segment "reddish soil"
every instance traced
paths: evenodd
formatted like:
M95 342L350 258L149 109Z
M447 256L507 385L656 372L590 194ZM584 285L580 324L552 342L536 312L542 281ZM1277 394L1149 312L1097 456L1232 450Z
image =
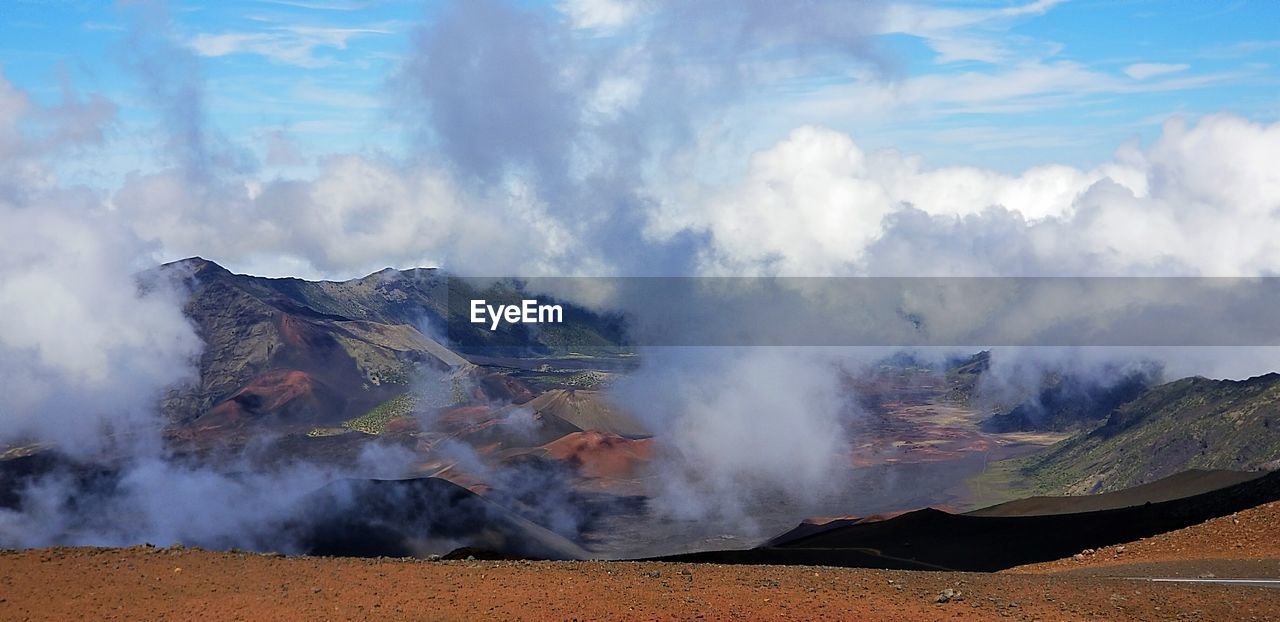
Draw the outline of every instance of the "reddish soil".
M275 369L256 376L250 383L197 420L197 424L203 426L215 426L241 423L255 413L266 413L280 411L290 404L305 401L318 402L316 383L310 375L301 371L286 369Z
M1112 567L1148 566L1166 563L1184 563L1190 560L1213 560L1246 561L1280 560L1280 538L1276 535L1280 527L1280 502L1273 502L1186 528L1125 544L1087 551L1067 559L1013 568L1005 572L1034 574L1072 572ZM1237 565L1256 572L1257 565Z
M652 439L630 440L617 435L593 431L587 431L569 434L544 446L550 457L568 462L574 466L582 476L593 478L627 478L635 476L637 470L652 459L654 452Z
M480 378L478 387L479 397L489 401L522 404L537 397L528 386L519 380L503 374L489 374Z
M435 422L441 429L463 429L477 423L491 420L494 414L494 409L485 405L477 405L451 408L442 412Z
M442 562L285 557L135 547L130 549L55 549L0 553L0 619L124 619L359 620L368 618L433 620L550 619L712 619L938 620L943 619L1083 620L1280 620L1280 590L1244 587L1159 584L1104 578L995 574L878 571L816 567L729 566L614 562ZM952 591L948 602L937 602L947 589Z
M409 416L400 416L389 419L385 425L384 434L406 434L419 431L419 424L416 418Z

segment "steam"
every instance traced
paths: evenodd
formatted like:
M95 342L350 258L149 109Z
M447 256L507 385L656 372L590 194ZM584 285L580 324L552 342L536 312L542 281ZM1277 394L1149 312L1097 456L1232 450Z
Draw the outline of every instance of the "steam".
M218 468L179 460L169 454L157 405L167 389L197 379L197 363L203 344L183 312L186 296L179 274L154 270L160 256L102 195L90 190L59 185L47 159L67 151L90 147L99 141L112 108L92 98L86 103L71 91L58 107L39 107L0 76L0 182L0 356L0 446L37 445L45 451L29 458L35 471L16 491L16 503L0 509L0 548L66 544L122 546L146 542L191 544L216 548L289 549L299 503L319 487L345 474L334 468L297 463L260 471L244 460ZM408 460L402 455L372 448L363 458L358 472L375 474L402 473ZM185 167L205 166L202 155L188 152Z
M568 469L540 460L507 460L448 435L439 435L440 416L448 409L483 394L473 379L462 370L419 369L412 383L416 406L414 414L421 429L432 434L428 454L440 468L438 472L462 485L481 485L487 489L486 496L502 506L515 509L522 515L540 525L569 538L578 537L589 520L571 488L571 474ZM494 423L508 438L516 440L526 447L537 447L541 423L529 407L512 404L501 398L488 397L475 409L485 411L495 418Z
M254 550L297 550L283 529L307 496L334 478L334 474L309 465L270 473L229 475L206 468L185 467L163 459L141 457L133 459L124 471L84 481L71 472L59 472L33 479L22 492L21 511L0 509L0 543L7 547L37 547L57 545L128 546L145 542L164 546L178 544L218 549L239 548Z
M313 476L231 478L208 470L180 466L164 459L158 401L167 387L196 378L194 363L203 345L182 312L184 293L173 275L152 273L144 279L139 271L153 267L156 254L91 191L28 183L0 200L0 317L0 445L38 443L81 467L58 469L29 481L19 493L21 510L0 509L0 546L43 546L53 544L127 545L142 542L197 542L224 546L255 541L262 533L260 522L280 517L293 489L280 484L315 480ZM73 146L99 135L92 125L107 121L93 108L54 118L47 135ZM0 115L0 127L22 127L50 116L50 110L35 108L6 83L0 81ZM4 161L57 148L56 144L9 143ZM53 175L36 160L22 168L29 181Z
M763 498L799 501L823 495L841 486L833 476L848 459L847 426L858 413L849 393L840 386L842 356L836 353L807 349L765 348L656 348L645 351L643 368L623 379L612 390L613 395L645 420L666 456L657 460L654 497L660 513L684 520L712 518L730 522L748 521L750 506Z
M179 544L214 549L237 549L305 553L304 540L314 527L351 511L353 499L349 478L402 478L415 456L406 450L389 445L367 445L352 468L290 460L267 467L244 458L217 465L180 460L161 453L147 454L137 450L121 455L117 461L95 462L61 461L45 474L30 478L19 492L18 509L0 508L0 547L40 547L58 545L129 546L145 542L162 546Z
M0 396L0 443L57 441L65 451L90 455L113 443L136 443L155 431L155 401L168 386L193 378L193 360L202 344L181 311L182 292L162 276L142 286L135 274L154 265L154 248L145 243L92 192L43 183L55 175L39 156L92 145L101 135L100 125L108 122L101 107L79 108L74 97L56 109L38 107L0 77L0 128L10 128L8 140L0 141L0 160L21 163L5 180L18 188L0 198L0 318ZM31 142L26 130L33 124L44 128L43 137Z

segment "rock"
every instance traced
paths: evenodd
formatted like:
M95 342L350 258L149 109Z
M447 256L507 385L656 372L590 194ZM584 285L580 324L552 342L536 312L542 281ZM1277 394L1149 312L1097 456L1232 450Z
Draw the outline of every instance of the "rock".
M960 592L951 588L945 589L935 597L934 602L940 604L949 602L953 600L959 600Z

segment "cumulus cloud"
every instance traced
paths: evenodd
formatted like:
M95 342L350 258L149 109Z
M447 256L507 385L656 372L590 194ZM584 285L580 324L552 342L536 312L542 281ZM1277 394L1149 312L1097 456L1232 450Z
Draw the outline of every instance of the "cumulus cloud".
M602 19L617 27L610 37L584 31L581 21L559 19L515 4L487 1L450 4L415 36L414 48L396 78L399 112L420 137L418 155L444 164L461 184L518 184L543 201L548 215L576 240L567 253L574 262L601 265L622 272L679 272L686 269L687 241L669 240L669 247L646 253L653 240L641 236L643 208L650 200L643 181L673 153L692 141L705 121L733 106L740 94L756 85L773 84L815 72L808 62L785 66L768 57L775 50L811 52L830 62L876 63L868 38L879 11L875 3L812 2L785 8L770 2L730 2L566 3L560 9L596 24ZM644 9L644 19L621 19L614 9Z
M1160 139L1147 148L1121 147L1114 160L1087 171L1065 166L1036 167L1014 177L971 167L926 168L920 159L889 151L867 154L840 131L810 127L797 129L784 140L751 156L748 173L737 180L669 195L653 213L651 232L659 236L690 230L709 237L699 263L704 271L733 274L842 275L983 274L1016 275L1069 274L1080 275L1139 274L1241 276L1272 274L1278 255L1274 219L1265 217L1279 207L1276 170L1268 163L1280 150L1280 124L1263 125L1230 115L1213 115L1191 125L1178 119L1167 124Z
M654 2L566 2L558 6L564 18L497 1L450 3L418 34L396 78L397 112L422 138L409 161L374 155L337 155L322 159L311 178L266 180L227 166L193 184L185 172L206 158L179 158L175 170L133 175L112 198L121 214L170 257L201 254L268 272L347 277L386 265L441 265L472 273L615 274L1254 274L1269 271L1268 225L1244 224L1267 210L1275 129L1226 114L1169 126L1155 145L1122 145L1113 160L1088 169L1062 165L1038 166L1014 175L972 167L931 167L920 157L890 150L869 152L843 132L808 125L747 156L733 150L735 130L720 118L750 89L815 70L805 63L782 68L750 50L798 47L810 64L834 54L855 63L876 64L869 36L886 29L947 32L1046 11L1053 3L1033 3L981 14L914 14L899 6L808 3L782 17L773 3L683 4ZM893 89L897 98L939 92L958 106L984 106L997 95L1004 106L1053 88L1125 88L1118 81L1069 63L1031 63L1019 67L1026 81L963 73L944 85L927 77L866 87ZM210 153L209 131L195 95L174 110L174 153ZM199 92L198 85L150 90L162 100ZM610 32L581 32L606 21ZM712 26L730 35L705 37Z
M686 273L696 240L677 233L659 241L645 234L646 208L653 200L645 179L696 136L697 127L752 86L812 73L807 63L783 68L755 51L801 49L862 63L876 63L868 42L878 5L816 2L785 12L768 2L639 3L646 20L607 17L624 3L560 8L605 16L621 30L603 41L582 24L508 3L489 1L449 3L414 39L413 48L394 79L396 113L420 138L410 158L399 159L375 153L339 154L317 158L313 176L265 179L253 159L210 124L199 56L183 44L162 4L131 6L126 60L150 102L161 114L160 168L132 173L110 195L116 215L167 258L204 254L237 269L300 276L348 277L387 266L446 265L460 272L541 274ZM270 134L266 154L269 167L295 161L275 134Z
M169 257L201 255L234 260L239 265L259 266L269 274L292 268L295 275L362 275L388 266L454 266L458 273L493 274L522 271L535 274L574 269L563 257L572 242L556 220L545 217L547 207L521 186L497 187L483 193L459 186L451 176L434 167L405 165L381 158L341 155L324 158L318 165L318 173L310 179L262 181L252 177L226 177L214 185L195 185L178 169L131 176L113 197L113 202L143 238L160 241Z
M419 138L408 160L375 154L340 154L318 159L314 176L267 180L207 122L199 58L180 43L163 8L136 8L128 60L163 117L168 169L134 173L110 197L117 215L168 258L202 253L241 269L345 278L387 265L445 265L461 271L536 274L766 273L803 274L1103 272L1254 273L1266 264L1267 241L1244 232L1244 243L1232 242L1241 221L1228 215L1266 198L1265 160L1273 150L1264 127L1233 117L1212 117L1181 131L1172 125L1156 146L1122 148L1113 161L1088 169L1050 164L1012 175L971 167L930 168L920 157L890 151L866 152L850 135L802 125L773 145L742 156L742 129L731 113L756 90L822 74L834 66L857 67L858 86L842 95L845 106L894 105L932 96L957 107L1017 106L1039 96L1080 89L1118 91L1136 87L1072 63L1027 61L998 76L974 72L879 82L871 77L882 62L871 42L876 34L893 31L940 37L1047 11L1054 2L1033 2L996 10L929 10L903 4L812 2L790 8L767 2L565 1L552 12L489 0L447 4L420 30L394 79L396 113ZM1234 185L1174 189L1166 178L1194 179L1204 170L1240 160L1223 175L1260 171ZM267 150L273 164L297 160L280 148ZM1207 140L1206 149L1177 154L1178 144Z

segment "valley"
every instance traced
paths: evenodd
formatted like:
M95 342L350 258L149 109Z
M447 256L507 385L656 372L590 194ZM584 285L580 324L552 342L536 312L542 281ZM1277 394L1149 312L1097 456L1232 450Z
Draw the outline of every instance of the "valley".
M553 334L509 340L478 333L454 341L439 330L465 309L434 296L451 281L428 271L383 272L341 283L243 277L199 259L170 266L193 292L185 310L206 343L195 379L162 397L161 454L79 456L48 445L13 445L0 454L0 511L13 522L49 503L62 503L65 522L52 525L41 545L138 544L109 514L132 494L184 495L194 482L213 481L243 497L264 494L209 532L175 530L154 544L301 556L446 559L435 563L324 561L315 566L458 581L458 590L490 572L517 581L573 583L594 574L625 577L636 603L646 602L647 573L707 577L717 591L736 584L722 564L751 566L761 582L796 584L813 568L858 594L866 581L927 585L924 593L873 595L926 617L940 610L930 594L946 584L963 593L1043 591L1038 578L957 574L961 571L1064 572L1083 593L1115 591L1110 579L1077 577L1072 555L1188 528L1280 499L1280 480L1264 475L1280 461L1280 375L1234 382L1189 378L1161 384L1145 372L1109 384L1053 373L1032 387L993 398L986 386L991 353L928 363L899 357L819 369L836 377L835 452L818 479L773 472L755 480L702 478L709 456L690 454L692 429L653 415L664 384L635 386L651 359L617 339L617 324L570 305L571 316L587 320L560 328L590 337L596 348L566 348ZM45 569L105 563L151 568L154 549L103 550L51 549L45 553L6 553L2 561ZM266 556L181 551L162 554L184 573L230 565L248 572L276 572L278 564L310 586L312 570ZM1242 565L1224 565L1196 551L1142 559L1172 573L1200 566L1273 576L1272 551ZM1037 605L1048 618L1079 610L1046 598ZM722 499L722 505L686 503L681 494ZM1191 592L1162 586L1149 593L1181 598ZM580 566L530 565L512 560L559 560ZM727 615L724 602L705 600L713 617ZM799 607L805 597L785 591L776 597ZM369 599L371 606L409 606L408 601ZM764 417L795 416L783 399L783 410ZM65 495L65 501L41 497L47 489ZM690 583L690 599L710 597ZM1258 607L1272 596L1248 593Z

